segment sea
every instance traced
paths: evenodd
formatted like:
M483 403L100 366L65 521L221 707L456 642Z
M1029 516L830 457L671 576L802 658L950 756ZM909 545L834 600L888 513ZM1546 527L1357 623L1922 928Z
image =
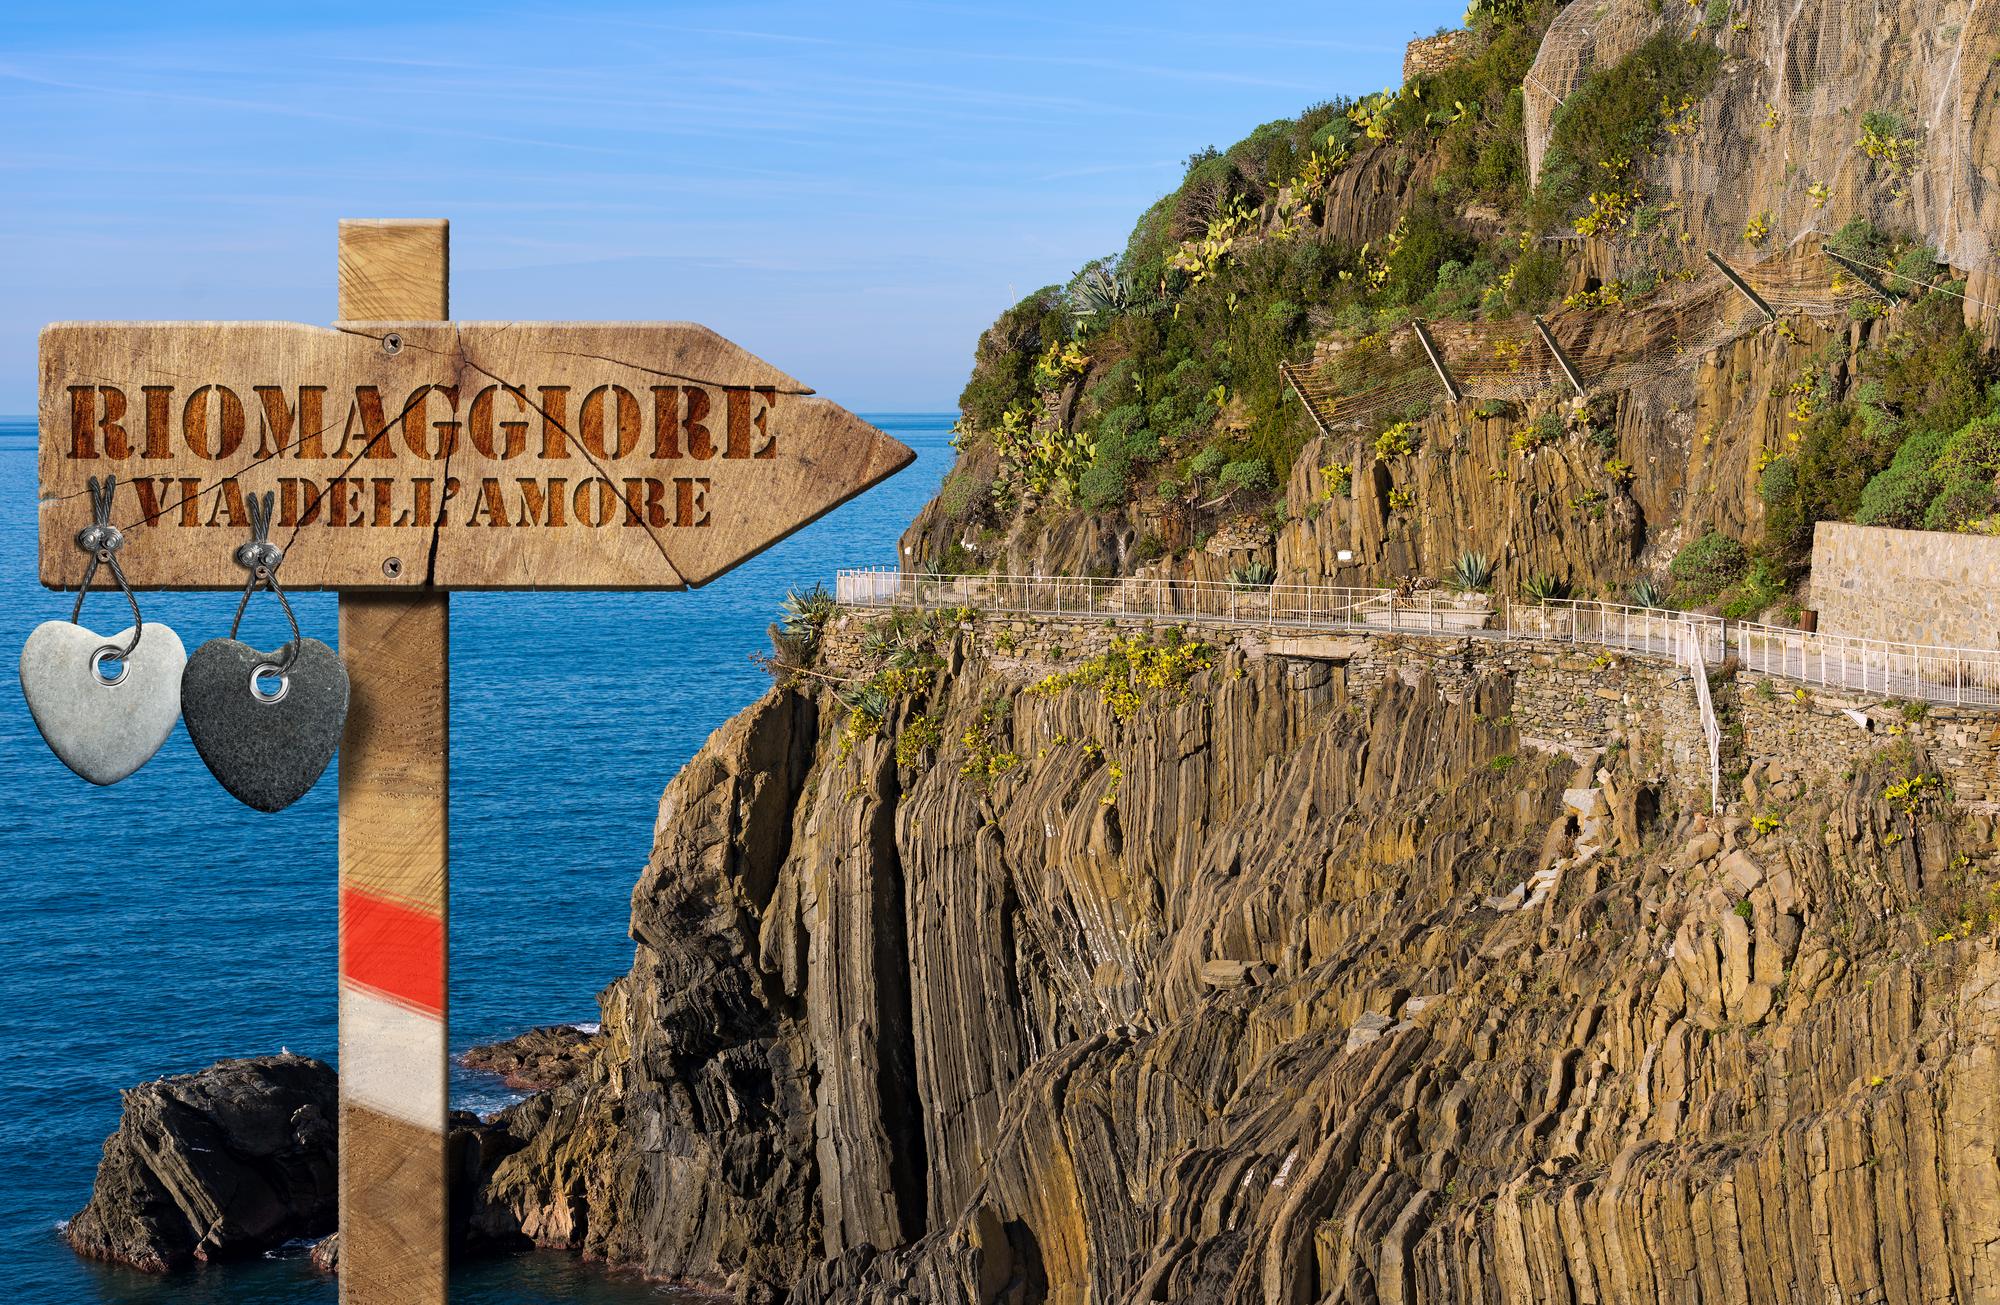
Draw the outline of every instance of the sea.
M0 1299L14 1305L335 1302L334 1284L311 1269L301 1249L162 1279L78 1259L59 1238L60 1225L87 1202L103 1142L118 1124L121 1089L232 1057L290 1051L335 1060L336 805L333 772L291 809L269 816L240 805L212 781L181 728L143 770L110 789L86 784L48 753L14 684L0 685L0 1197ZM913 466L700 590L675 593L461 593L451 599L450 1031L454 1052L545 1024L595 1022L595 993L630 966L629 895L648 857L660 791L711 732L769 686L756 661L788 589L828 585L839 566L893 564L898 535L937 488L950 464L949 415L890 413L869 418L917 451ZM72 599L37 583L36 436L33 418L0 418L0 643L10 660L37 623L68 616ZM455 1268L450 1299L463 1305L658 1304L695 1299L671 1288L543 1251ZM189 649L228 632L234 594L141 593L144 617L173 626ZM486 1113L517 1099L495 1077L456 1068L453 1104ZM305 634L336 644L336 605L332 594L300 593L292 599ZM252 601L242 637L268 648L287 637L281 612L267 594ZM82 623L109 634L129 623L115 595L92 595Z

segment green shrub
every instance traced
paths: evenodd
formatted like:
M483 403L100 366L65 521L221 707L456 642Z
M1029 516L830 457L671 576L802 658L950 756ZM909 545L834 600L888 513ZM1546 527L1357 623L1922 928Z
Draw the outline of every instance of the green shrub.
M1032 371L1036 360L1049 343L1065 335L1068 314L1060 288L1052 285L1035 291L1007 310L982 334L977 345L972 373L960 396L958 405L965 420L980 430L995 429L1008 408L1033 399Z
M1194 478L1206 479L1214 477L1225 464L1226 456L1221 449L1211 446L1200 450L1190 459L1187 465L1189 474Z
M1768 559L1759 558L1753 562L1744 578L1727 594L1721 610L1722 615L1734 619L1748 619L1775 605L1785 594L1785 578L1781 570Z
M1711 528L1705 533L1682 548L1670 562L1669 571L1677 599L1683 607L1696 607L1710 603L1743 577L1749 566L1749 555L1740 542Z
M1526 312L1538 311L1552 303L1560 292L1565 274L1564 263L1559 253L1536 244L1519 255L1513 266L1513 277L1508 290L1508 306L1517 311Z
M1436 276L1436 286L1427 305L1429 315L1441 317L1463 316L1471 313L1480 306L1495 277L1494 266L1484 258L1475 258L1468 264L1454 259L1439 265Z
M1263 459L1250 459L1231 462L1223 466L1217 476L1218 486L1225 490L1239 490L1250 493L1268 490L1273 487L1274 481L1269 465Z
M1536 202L1538 221L1550 228L1570 215L1593 190L1623 185L1627 171L1646 157L1663 131L1662 106L1705 96L1723 59L1720 50L1708 41L1685 39L1674 32L1661 32L1613 64L1594 70L1555 112Z
M1934 430L1913 435L1904 441L1889 466L1870 480L1862 492L1854 519L1864 525L1915 528L1922 525L1940 485L1932 466L1950 437Z
M1939 261L1936 251L1927 245L1915 243L1903 251L1896 259L1891 268L1890 289L1899 295L1906 295L1929 287L1937 276Z
M1440 269L1448 263L1466 261L1477 253L1477 244L1437 202L1427 199L1408 210L1398 228L1400 238L1388 260L1388 283L1385 291L1394 302L1417 303L1438 289Z
M1861 127L1864 132L1877 137L1886 138L1902 137L1908 134L1908 127L1901 115L1891 110L1876 109L1864 112L1861 119Z
M1115 463L1099 458L1079 477L1077 486L1080 499L1087 508L1101 511L1116 507L1131 498L1132 479L1129 467L1122 463Z
M1865 216L1856 215L1825 241L1829 248L1853 261L1878 266L1883 265L1888 259L1892 240Z

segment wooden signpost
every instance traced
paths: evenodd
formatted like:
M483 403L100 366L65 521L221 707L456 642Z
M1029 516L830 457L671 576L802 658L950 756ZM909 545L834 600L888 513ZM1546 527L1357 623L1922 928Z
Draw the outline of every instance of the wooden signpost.
M40 573L45 586L75 589L89 560L72 542L90 520L89 477L116 475L125 572L136 589L242 589L246 578L232 555L249 528L248 495L273 491L286 587L339 589L339 650L351 678L351 706L339 758L341 1287L348 1305L428 1305L445 1300L446 1224L449 591L453 589L674 589L703 584L910 463L911 450L711 331L686 323L450 323L445 221L342 221L338 243L339 318L331 329L286 323L59 323L42 332L40 369Z

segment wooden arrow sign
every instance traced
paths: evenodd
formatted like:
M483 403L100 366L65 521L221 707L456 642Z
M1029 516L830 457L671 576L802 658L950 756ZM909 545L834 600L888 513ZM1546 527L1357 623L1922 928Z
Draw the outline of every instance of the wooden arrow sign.
M75 587L88 560L72 539L90 520L88 477L117 475L128 542L123 564L135 586L188 589L242 587L230 550L249 525L245 498L270 489L279 497L272 540L285 548L284 581L291 588L670 589L701 585L910 463L911 450L710 330L688 323L530 323L340 322L330 329L290 323L56 323L41 333L41 581L52 587Z
M284 323L60 323L41 336L40 577L47 586L75 587L88 562L75 537L91 520L89 477L117 476L123 570L137 588L242 588L235 550L249 536L248 496L272 491L285 586L339 588L339 645L352 685L339 761L340 1289L344 1305L443 1305L447 1295L449 891L449 590L560 588L672 589L703 584L910 463L912 451L711 331L685 323L453 323L448 318L448 224L433 220L342 221L337 260L342 321L331 329Z

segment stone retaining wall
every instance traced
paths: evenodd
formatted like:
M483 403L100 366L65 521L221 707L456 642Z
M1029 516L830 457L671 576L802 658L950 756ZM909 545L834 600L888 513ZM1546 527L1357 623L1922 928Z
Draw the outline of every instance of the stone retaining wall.
M2000 713L1934 706L1907 708L1903 703L1739 676L1726 698L1718 694L1718 709L1733 709L1743 729L1738 768L1749 771L1752 785L1724 797L1757 803L1755 772L1757 764L1777 758L1812 783L1839 783L1867 753L1903 737L1921 746L1960 800L1978 807L2000 808Z
M1664 780L1681 798L1701 805L1708 795L1708 766L1697 706L1686 672L1679 664L1557 642L1392 635L1295 639L1253 629L1187 627L1193 636L1218 645L1236 645L1251 657L1280 656L1302 667L1321 664L1343 680L1348 695L1365 700L1391 676L1412 684L1428 673L1447 696L1458 697L1481 675L1498 672L1513 678L1513 718L1525 745L1582 755L1613 741L1644 741L1659 749ZM1724 802L1764 803L1776 782L1803 787L1841 781L1865 753L1904 737L1922 746L1961 800L1985 809L2000 809L2000 713L1932 706L1909 715L1901 703L1805 688L1780 680L1742 676L1715 691L1717 709L1724 716ZM978 653L1004 673L1030 681L1103 653L1113 638L1160 625L1034 618L981 618L968 627ZM855 612L830 625L822 648L835 666L862 667L860 639L871 617Z

